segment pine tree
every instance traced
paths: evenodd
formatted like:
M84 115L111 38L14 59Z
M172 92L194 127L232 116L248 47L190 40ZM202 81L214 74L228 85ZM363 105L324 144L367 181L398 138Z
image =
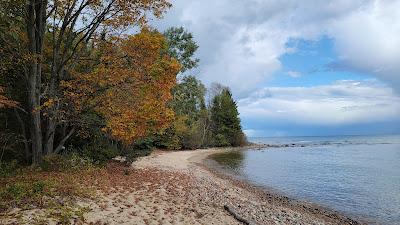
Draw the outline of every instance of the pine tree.
M239 114L237 108L236 102L233 100L232 95L229 89L225 88L219 94L214 97L212 102L211 111L212 130L214 141L216 146L238 146L243 144L243 138L244 136L241 128Z

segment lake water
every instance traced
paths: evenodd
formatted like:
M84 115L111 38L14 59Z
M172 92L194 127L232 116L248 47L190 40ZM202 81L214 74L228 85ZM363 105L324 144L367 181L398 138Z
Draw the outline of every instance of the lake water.
M257 150L237 151L229 153L215 155L214 159L226 168L250 181L263 186L278 190L289 196L300 200L313 202L357 218L362 218L382 224L400 224L400 135L390 136L357 136L335 137L302 137L280 138L254 138L249 141L272 144L296 144L296 147L271 148L264 150Z

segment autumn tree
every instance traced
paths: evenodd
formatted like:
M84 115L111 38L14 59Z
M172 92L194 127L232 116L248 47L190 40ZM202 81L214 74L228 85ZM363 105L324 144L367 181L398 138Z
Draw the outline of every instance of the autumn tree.
M172 6L165 0L68 0L64 1L54 0L27 0L25 17L28 51L32 57L27 65L28 98L30 118L30 134L33 156L33 163L39 163L43 155L51 153L62 145L62 141L54 147L56 129L61 126L69 126L61 123L60 108L63 104L60 89L60 82L69 76L69 70L74 67L76 63L85 58L83 50L100 31L104 31L108 34L118 34L129 26L144 24L146 20L146 14L150 13L159 18L168 7ZM45 59L49 61L48 68L45 64ZM44 58L46 54L50 55L49 59ZM65 139L61 136L60 141Z
M28 109L26 104L27 96L27 86L26 79L28 75L26 64L31 58L27 50L27 41L25 21L24 19L25 13L24 5L26 1L20 0L0 0L0 84L3 88L2 100L3 104L7 96L6 104L2 105L15 106L11 108L3 109L0 115L0 130L7 132L16 138L13 142L19 149L22 143L24 147L24 157L26 161L30 160L29 132L27 130L28 127L26 123L29 118ZM12 153L23 152L19 150ZM18 102L17 106L14 102Z
M141 33L121 38L114 38L102 46L102 54L99 63L91 73L79 73L70 81L63 84L68 89L66 93L78 112L87 111L93 108L105 121L103 130L116 140L120 141L127 145L131 144L139 139L158 132L168 126L172 120L174 115L173 111L167 107L167 102L172 99L171 91L176 82L176 76L180 69L180 65L176 60L165 53L167 45L163 35L155 31L143 30Z
M0 0L0 109L1 131L18 138L18 153L24 145L26 161L36 165L40 163L44 155L58 153L68 144L75 149L94 142L93 136L99 137L116 148L130 145L144 139L154 141L153 136L165 135L161 141L172 140L174 148L194 148L213 145L210 141L213 137L210 104L205 103L205 89L203 84L193 76L187 76L190 71L198 66L199 60L194 56L198 47L191 33L181 27L168 29L162 34L151 29L147 23L147 16L158 18L172 5L166 0ZM132 35L137 29L142 31Z

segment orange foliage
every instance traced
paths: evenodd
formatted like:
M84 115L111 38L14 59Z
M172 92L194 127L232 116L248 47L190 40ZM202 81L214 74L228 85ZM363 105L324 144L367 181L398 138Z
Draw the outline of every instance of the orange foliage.
M16 107L17 106L17 102L10 100L6 97L3 95L2 94L4 93L4 89L0 86L0 108L12 107Z
M102 130L123 143L130 144L139 138L155 133L167 127L173 118L173 111L167 107L166 103L172 98L171 90L176 83L176 76L180 69L180 64L174 59L165 54L166 42L162 34L145 30L138 34L122 38L114 38L111 43L101 45L102 54L99 64L89 73L75 75L75 80L63 84L68 89L66 93L73 102L78 111L86 110L91 107L105 119L105 126Z

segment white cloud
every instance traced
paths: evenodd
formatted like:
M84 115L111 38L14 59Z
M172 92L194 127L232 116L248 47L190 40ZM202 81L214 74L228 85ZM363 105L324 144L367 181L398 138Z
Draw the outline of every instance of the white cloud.
M287 74L288 75L291 77L296 78L301 77L301 73L297 71L288 71Z
M400 114L400 97L393 93L392 89L381 84L375 81L339 81L333 84L311 87L280 87L264 88L241 100L238 103L241 116L244 120L264 121L268 123L271 121L284 121L285 123L301 125L332 126L338 126L346 124L358 124L391 121L397 121Z
M202 75L200 75L202 79L209 83L214 81L229 85L237 93L247 93L253 90L260 83L266 79L272 74L282 68L278 59L279 55L277 52L285 52L284 44L286 40L277 35L267 33L263 30L242 28L236 31L231 37L221 45L219 51L215 55L215 61L209 64L204 66ZM277 39L272 42L265 42L264 39ZM280 45L274 45L274 43L280 42Z
M244 129L243 132L247 135L245 136L252 137L256 137L257 136L256 133L257 131L253 129Z
M201 67L199 73L200 78L208 84L215 81L231 86L235 94L242 97L259 88L260 83L271 78L273 74L282 69L280 56L294 51L286 46L288 41L294 39L317 40L324 35L331 37L335 43L335 48L344 68L366 72L392 85L395 89L400 90L400 64L398 60L400 56L400 0L380 0L337 0L333 1L313 0L304 1L288 0L277 1L267 0L224 0L182 1L174 0L175 7L158 26L163 27L183 25L193 32L200 45L199 54L201 61Z
M342 61L348 67L370 73L389 83L398 90L400 90L400 21L400 1L375 1L362 9L357 10L350 14L333 22L329 34L335 39L336 49Z

